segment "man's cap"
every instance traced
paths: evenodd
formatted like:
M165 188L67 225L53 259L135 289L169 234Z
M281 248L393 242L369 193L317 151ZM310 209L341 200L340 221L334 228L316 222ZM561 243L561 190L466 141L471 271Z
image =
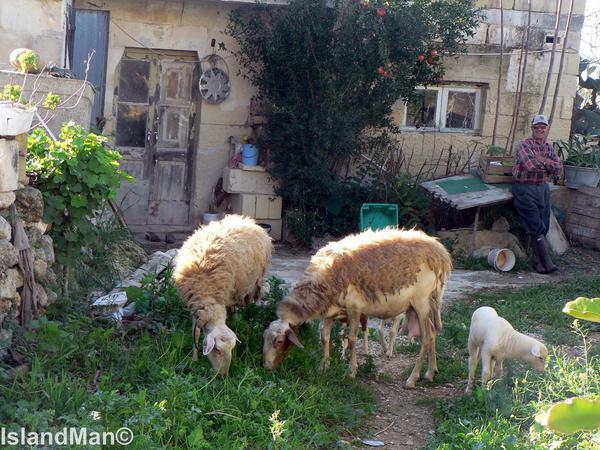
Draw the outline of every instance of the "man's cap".
M535 115L532 120L532 126L539 124L543 124L547 126L549 125L549 122L546 116L544 115Z

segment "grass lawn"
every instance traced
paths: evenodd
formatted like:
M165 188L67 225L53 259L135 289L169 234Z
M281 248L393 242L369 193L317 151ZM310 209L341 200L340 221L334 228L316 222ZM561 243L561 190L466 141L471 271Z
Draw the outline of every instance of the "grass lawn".
M588 345L587 362L582 333L587 333L590 323L582 322L577 330L573 328L573 319L560 311L566 302L580 296L597 296L600 291L600 278L587 278L554 285L547 285L525 288L518 291L498 291L476 294L470 300L453 303L444 314L444 329L438 339L440 376L436 378L435 383L466 381L468 356L467 343L471 313L479 306L492 306L518 330L539 336L549 346L550 356L545 374L538 374L515 362L505 364L506 377L493 383L490 389L478 387L473 394L438 402L436 406L437 429L427 448L432 449L544 449L554 448L583 449L600 448L600 433L578 433L571 435L559 435L545 430L534 421L535 415L542 406L575 396L600 396L600 347ZM405 346L398 349L412 352L413 348Z
M214 378L206 358L195 364L191 360L191 325L188 312L180 301L167 274L160 278L147 278L143 288L128 292L136 301L137 310L155 320L137 321L118 329L110 321L76 313L64 314L64 307L48 319L38 320L31 331L18 335L21 351L31 363L31 371L9 382L0 383L0 427L44 431L60 430L64 427L84 427L97 431L114 431L125 426L134 432L132 448L255 449L322 449L345 448L339 437L351 435L375 408L374 396L360 383L360 374L369 376L368 364L361 368L358 382L347 378L347 364L334 352L331 369L322 374L319 369L321 352L316 325L305 327L300 334L306 350L294 351L277 371L269 372L262 368L262 330L274 316L275 303L284 295L275 279L266 306L250 305L231 317L230 324L242 342L236 348L229 378ZM433 383L462 383L466 378L468 329L472 312L480 305L492 306L519 330L542 337L552 351L546 373L537 375L516 363L507 362L505 379L494 382L492 389L477 388L474 393L436 403L437 430L427 446L432 449L497 449L598 448L598 437L586 432L564 437L543 430L533 421L537 410L543 405L576 395L598 395L600 383L598 348L592 348L586 360L569 355L577 347L581 356L582 337L573 332L571 318L560 312L564 303L580 295L596 295L600 290L599 277L560 284L526 288L517 292L499 291L478 294L469 300L456 302L444 311L444 329L438 338L439 374ZM398 345L399 357L413 357L419 346ZM6 376L6 370L0 366L0 377Z
M139 309L147 309L157 321L142 329L135 327L115 328L113 323L75 314L54 321L42 319L22 339L21 350L31 362L31 371L12 382L0 384L0 426L13 430L24 427L31 431L59 430L63 427L84 427L99 431L115 431L121 427L129 427L135 436L131 448L258 449L327 449L340 447L339 436L346 430L353 430L375 406L373 396L357 382L346 377L346 365L337 358L332 359L332 368L324 374L319 371L320 347L317 327L306 327L301 336L308 350L294 353L278 371L271 373L262 368L262 331L265 323L274 318L274 305L246 307L230 323L243 343L237 345L230 375L227 379L214 378L205 357L198 364L191 361L191 324L169 281L149 279L144 289L137 293ZM269 296L272 301L280 299L283 292L276 285Z

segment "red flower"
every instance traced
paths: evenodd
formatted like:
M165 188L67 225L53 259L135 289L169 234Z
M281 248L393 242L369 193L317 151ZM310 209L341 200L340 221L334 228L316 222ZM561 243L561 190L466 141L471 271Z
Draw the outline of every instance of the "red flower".
M379 17L384 17L387 13L386 9L382 7L381 7L377 9L377 13Z

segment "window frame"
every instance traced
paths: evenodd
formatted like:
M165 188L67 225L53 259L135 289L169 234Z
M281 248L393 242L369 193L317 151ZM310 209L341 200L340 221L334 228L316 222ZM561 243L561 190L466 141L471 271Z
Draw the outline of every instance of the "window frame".
M404 109L402 129L406 131L433 131L446 133L477 134L481 133L482 102L482 88L477 86L472 87L455 85L447 84L449 85L431 86L427 87L423 86L416 87L416 91L437 91L435 118L435 127L422 127L418 128L407 125L408 115L408 103L404 101ZM448 96L451 91L456 92L475 93L475 105L473 121L473 128L448 128L444 126L446 118L448 102Z

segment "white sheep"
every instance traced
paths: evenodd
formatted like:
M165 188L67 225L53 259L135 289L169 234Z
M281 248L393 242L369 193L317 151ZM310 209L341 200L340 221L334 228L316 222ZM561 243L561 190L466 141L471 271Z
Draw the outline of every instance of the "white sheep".
M236 215L228 215L223 219L199 228L191 237L186 240L177 255L173 276L177 288L182 298L193 313L193 336L194 342L193 359L197 361L198 353L197 347L201 328L204 332L203 354L207 356L214 370L222 376L227 375L231 362L232 352L238 338L226 324L227 308L247 304L259 299L263 280L270 266L272 253L272 242L265 230L249 218Z
M414 387L419 377L425 354L429 353L429 367L426 377L431 380L437 370L435 354L435 336L442 328L441 308L444 289L451 269L451 258L442 244L436 239L416 230L385 229L377 231L369 230L329 244L314 255L303 277L290 294L279 304L277 314L279 319L272 322L264 333L263 355L265 368L275 369L286 355L291 345L302 347L294 331L303 323L315 319L332 319L342 316L347 317L349 325L350 375L355 376L357 369L356 344L360 314L386 319L393 318L410 309L414 309L423 335L421 349L414 368L406 383L407 387ZM325 331L322 335L323 345L323 370L329 366L329 335ZM433 319L433 327L426 326L429 318Z
M499 316L492 307L484 306L477 309L472 316L468 341L469 357L469 370L467 392L472 390L476 370L480 357L482 362L481 382L485 385L490 379L492 374L497 378L502 377L504 359L518 359L530 364L537 372L544 372L545 364L548 353L546 346L537 340L515 330L507 320Z

